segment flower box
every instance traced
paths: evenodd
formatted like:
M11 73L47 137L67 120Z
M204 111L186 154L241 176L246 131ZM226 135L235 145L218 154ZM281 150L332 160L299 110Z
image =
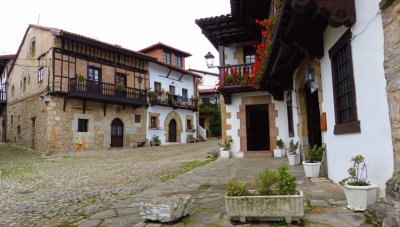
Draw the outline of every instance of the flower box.
M266 220L275 221L284 220L288 223L290 223L294 220L298 220L304 216L304 196L302 191L299 189L297 195L282 195L260 196L225 196L225 200L227 215L232 219L239 220L244 223L247 219L254 220Z
M358 211L365 211L367 207L367 205L375 203L377 195L378 186L374 184L371 184L367 186L354 186L348 185L347 182L344 186L344 190L346 198L348 203L347 208L351 210Z

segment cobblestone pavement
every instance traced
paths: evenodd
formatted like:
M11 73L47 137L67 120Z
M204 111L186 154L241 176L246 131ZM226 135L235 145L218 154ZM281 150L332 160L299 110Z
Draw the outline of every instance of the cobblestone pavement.
M0 226L56 226L62 222L74 223L87 218L95 213L100 212L118 202L131 197L154 185L159 183L161 178L169 173L179 170L183 162L193 160L205 160L209 152L218 149L218 140L212 140L199 143L128 149L123 149L99 151L89 151L46 157L30 151L13 146L0 144L0 167L1 171L0 190Z
M219 159L204 166L195 169L168 182L160 183L148 189L115 203L107 209L74 224L83 227L97 227L146 226L150 227L167 226L205 226L209 227L238 226L251 226L255 225L268 226L285 225L284 223L252 222L242 225L237 222L232 222L226 214L224 199L224 193L228 179L237 178L249 183L254 182L257 174L265 168L275 168L287 164L287 158L249 158L235 159ZM305 216L302 223L293 223L292 226L335 226L339 227L358 226L372 226L366 223L362 213L353 213L345 208L346 202L343 190L337 185L325 179L309 179L304 177L303 168L300 164L296 166L289 166L289 171L296 176L298 187L304 191L305 197ZM156 196L170 196L176 194L190 194L194 200L194 206L190 215L175 222L164 225L146 222L140 215L140 203Z

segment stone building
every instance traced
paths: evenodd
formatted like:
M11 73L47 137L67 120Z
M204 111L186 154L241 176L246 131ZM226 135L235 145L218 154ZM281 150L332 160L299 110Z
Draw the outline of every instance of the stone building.
M15 60L9 70L7 109L7 138L9 142L14 143L49 153L87 150L92 149L104 149L112 147L125 147L146 144L147 104L146 90L149 86L149 61L156 61L153 57L144 54L63 30L35 25L30 25L27 29L19 48Z
M191 54L162 43L157 43L139 51L154 57L158 60L149 62L150 90L149 94L154 94L150 99L150 105L147 110L148 120L146 135L148 140L152 140L157 136L162 144L175 143L185 143L193 140L193 138L197 138L198 126L198 113L197 86L200 76L185 69L185 59L191 55Z
M7 86L8 70L11 65L13 60L15 59L15 55L0 55L0 141L5 142L6 142L6 113L7 91Z
M347 170L351 164L350 159L358 154L362 154L365 158L368 166L368 180L379 186L379 197L385 197L386 182L391 178L394 168L398 168L396 141L397 98L395 70L398 64L396 54L398 39L397 21L383 14L383 22L378 2L374 0L341 0L331 1L309 0L305 1L287 0L231 0L231 14L195 20L203 33L219 52L221 73L219 89L222 95L222 125L223 139L233 138L232 150L238 156L245 156L271 155L271 151L275 148L277 139L281 139L287 143L292 139L300 142L300 151L304 160L309 146L326 144L326 156L323 162L326 170L321 173L336 183L348 175ZM391 6L386 11L393 17L399 13L399 7ZM258 45L257 49L251 48L254 44ZM385 31L381 23L385 23ZM384 51L384 39L386 44ZM383 64L385 58L385 69Z

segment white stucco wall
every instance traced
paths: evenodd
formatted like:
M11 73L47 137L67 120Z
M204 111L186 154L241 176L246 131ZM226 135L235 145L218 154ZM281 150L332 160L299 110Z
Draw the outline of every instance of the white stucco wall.
M192 123L195 130L197 130L197 126L196 123L197 121L196 114L197 113L190 110L178 109L173 109L172 107L160 106L151 106L147 109L147 113L151 112L154 113L158 113L160 114L159 119L160 124L158 129L151 129L149 128L150 124L150 118L149 114L147 117L146 134L146 138L150 141L153 137L154 135L159 136L160 140L161 140L161 144L168 144L166 141L166 135L168 132L164 130L165 120L168 114L172 111L174 111L178 113L181 119L182 123L182 127L183 127L181 135L181 143L186 143L186 139L188 134L192 134L196 139L198 133L194 132L186 132L187 124L185 115L189 115L193 116L193 121Z
M202 77L201 84L198 85L198 88L201 89L209 89L218 87L216 85L219 81L219 77L214 75L207 74L203 74L201 75Z
M237 117L241 103L243 97L269 95L269 92L253 92L249 93L240 93L232 94L232 105L226 105L226 111L231 113L231 118L227 120L227 124L231 124L231 129L227 131L227 136L231 136L233 140L231 149L234 157L242 157L243 153L240 150L240 138L238 135L238 131L240 128L240 121ZM288 124L286 104L286 101L281 101L271 100L275 104L275 108L278 112L278 117L275 119L277 128L279 129L278 139L281 139L287 143L289 142ZM298 141L297 134L296 130L295 131L295 137L293 137L294 141ZM294 120L294 125L296 129L296 123ZM296 114L294 111L294 118L296 118L295 115Z
M174 111L178 113L182 121L183 129L181 135L181 142L186 144L186 139L188 132L186 132L186 115L193 115L193 125L194 129L197 129L197 113L190 110L178 109L173 109L172 107L160 106L149 106L147 110L147 126L146 135L147 139L151 140L154 135L158 135L160 139L162 144L166 144L166 133L169 133L164 131L164 127L165 119L170 112ZM175 91L176 95L182 95L182 88L188 89L188 98L192 97L194 93L194 85L193 76L189 74L184 74L180 81L176 81L181 77L182 73L172 70L168 78L165 78L169 72L169 68L165 66L150 62L149 65L150 83L150 87L153 92L154 90L154 81L161 82L162 87L165 91L169 91L169 85L175 86ZM156 113L160 113L159 120L160 124L158 129L149 129L150 119L149 112ZM193 134L196 138L196 133L190 133Z
M324 33L324 56L321 60L321 71L323 91L323 98L322 109L327 115L327 124L328 130L322 134L327 147L328 170L330 179L337 182L348 176L347 170L351 164L350 159L357 154L362 154L366 159L368 170L368 178L371 183L378 184L380 188L379 193L380 198L384 196L385 182L391 177L393 170L393 151L386 93L386 83L383 66L384 56L384 42L383 35L382 20L380 14L369 26L368 23L376 14L379 10L377 0L356 0L357 21L351 29L353 37L351 42L356 98L357 112L361 127L361 133L356 133L340 135L334 135L333 132L335 122L331 64L328 52L331 48L347 29L346 27L334 28L328 27Z

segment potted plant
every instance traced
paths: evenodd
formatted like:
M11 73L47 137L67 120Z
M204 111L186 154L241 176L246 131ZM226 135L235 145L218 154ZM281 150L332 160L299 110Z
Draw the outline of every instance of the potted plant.
M196 138L192 135L194 134L189 133L187 136L187 140L186 138L187 143L195 143L196 142Z
M348 205L347 204L347 208L356 211L364 211L367 207L367 205L375 203L377 195L378 186L374 184L370 184L367 180L367 167L365 162L365 158L359 154L351 159L351 163L352 161L354 165L347 170L350 176L346 178L339 182L340 185L344 187L344 190Z
M246 219L265 220L284 220L288 223L291 223L293 219L298 219L298 220L304 216L304 199L303 192L296 189L296 178L288 172L288 167L283 166L275 170L267 169L258 174L256 183L255 181L256 190L247 190L245 183L234 179L228 182L228 186L225 195L225 199L227 214L231 219L238 219L242 222L246 222Z
M155 91L148 91L147 94L148 98L149 96L150 102L152 105L156 104L158 100L157 101L158 95Z
M224 142L219 144L220 148L220 157L223 158L230 158L230 151L232 140L233 139L228 139L230 140L225 140Z
M277 147L278 148L274 149L274 157L280 158L281 157L285 157L286 155L285 145L282 139L278 139L280 140L277 140Z
M153 136L150 143L151 143L151 146L159 146L161 143L161 139L160 141L159 136L155 135L153 135Z
M294 143L293 139L291 139L288 147L287 148L287 155L289 163L289 165L296 165L300 164L300 155L297 151L299 144L299 142Z
M84 75L83 77L81 74L77 74L77 81L81 83L85 81Z
M116 93L118 96L126 96L125 89L125 85L122 83L118 83L115 85Z
M302 162L306 178L307 177L311 177L316 178L314 177L319 177L320 165L321 167L321 162L323 155L324 150L325 152L325 147L323 146L314 145L313 147L309 149L307 156L307 160L306 160Z

